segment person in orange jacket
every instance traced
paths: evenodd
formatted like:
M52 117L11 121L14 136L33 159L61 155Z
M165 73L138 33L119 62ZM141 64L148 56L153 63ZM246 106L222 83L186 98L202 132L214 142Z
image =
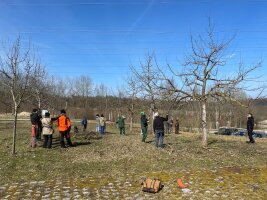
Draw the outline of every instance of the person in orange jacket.
M70 138L71 123L69 118L66 116L66 112L64 109L60 111L60 115L58 119L57 120L58 130L60 134L60 143L62 148L66 148L64 140L64 138L65 136L68 146L72 147L73 145Z

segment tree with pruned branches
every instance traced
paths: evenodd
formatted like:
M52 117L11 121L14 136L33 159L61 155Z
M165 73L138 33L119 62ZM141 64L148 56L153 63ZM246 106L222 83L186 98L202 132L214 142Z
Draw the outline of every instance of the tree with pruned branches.
M130 68L134 76L139 83L140 85L141 94L143 95L144 99L147 99L150 103L150 120L152 123L151 127L153 127L153 114L157 109L156 103L159 95L159 91L157 86L158 82L158 72L156 66L156 62L154 53L148 53L145 58L145 62L140 62L140 70L138 66L131 65Z
M237 103L242 106L244 106L235 95L239 91L244 90L244 82L251 80L251 73L261 66L261 61L250 67L245 67L243 63L241 62L236 72L228 75L224 72L228 59L227 54L227 50L233 38L227 40L219 41L215 40L214 27L210 22L208 28L206 35L199 35L196 39L191 35L191 52L186 55L182 72L175 72L172 67L168 65L169 69L172 71L174 76L180 80L181 80L184 86L181 88L177 87L173 82L171 77L162 72L162 76L161 80L167 82L169 87L161 86L161 89L170 90L179 95L179 99L183 99L189 102L199 102L201 106L202 144L205 148L208 144L207 135L208 137L207 122L207 103L211 98L220 100L221 99Z

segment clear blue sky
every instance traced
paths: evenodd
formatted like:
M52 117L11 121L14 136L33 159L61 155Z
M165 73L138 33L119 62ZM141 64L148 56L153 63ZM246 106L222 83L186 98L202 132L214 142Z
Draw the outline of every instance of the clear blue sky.
M196 35L205 31L210 15L220 37L226 38L236 34L236 38L232 45L233 54L229 70L233 70L241 56L246 63L251 64L262 58L266 60L259 74L267 76L267 0L135 0L0 0L0 39L11 39L20 35L26 40L30 38L33 44L39 49L39 53L50 74L72 77L87 74L93 79L94 83L103 83L115 88L123 83L123 79L129 72L129 63L138 64L147 51L155 51L159 62L163 65L167 60L174 66L179 66L177 59L181 60L184 54L189 49L190 33Z

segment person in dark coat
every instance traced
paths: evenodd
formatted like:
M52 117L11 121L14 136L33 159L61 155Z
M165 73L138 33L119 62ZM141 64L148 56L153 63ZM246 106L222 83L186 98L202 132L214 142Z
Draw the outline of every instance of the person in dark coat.
M175 124L175 134L179 134L179 129L180 125L179 124L179 119L177 117Z
M247 118L247 131L250 142L249 140L248 143L255 143L255 141L252 135L253 135L254 125L254 118L252 114L253 113L248 113Z
M86 116L84 116L81 122L81 123L83 127L83 132L85 132L87 128L87 124L88 124Z
M158 147L163 148L163 144L164 130L164 122L167 121L168 121L168 115L166 115L165 119L164 117L160 117L158 113L156 112L154 115L153 129L155 138L155 146Z
M142 137L142 142L145 142L147 135L148 124L148 120L144 112L141 112L141 117L140 121L141 123Z
M39 138L41 126L40 127L41 119L41 118L39 114L38 115L38 111L37 109L33 109L31 114L30 117L31 122L32 126L31 143L31 147L35 148L37 144L37 139Z

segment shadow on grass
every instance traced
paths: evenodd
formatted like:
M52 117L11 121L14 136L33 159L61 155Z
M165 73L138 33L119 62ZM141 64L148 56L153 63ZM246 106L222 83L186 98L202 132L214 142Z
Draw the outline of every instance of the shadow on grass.
M91 144L91 142L87 141L89 142L76 142L72 145L74 145L74 147L79 146L83 146Z
M215 140L208 141L208 146L211 145L219 143L221 143L221 141L215 139Z

